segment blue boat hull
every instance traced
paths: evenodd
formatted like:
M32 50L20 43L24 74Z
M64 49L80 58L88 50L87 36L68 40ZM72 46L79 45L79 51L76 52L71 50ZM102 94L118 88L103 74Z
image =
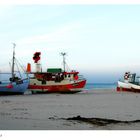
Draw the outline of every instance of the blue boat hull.
M13 83L8 82L4 82L0 83L0 95L13 94L25 94L23 93L27 90L29 83L29 79L23 79L21 83L21 81L19 82L11 82Z

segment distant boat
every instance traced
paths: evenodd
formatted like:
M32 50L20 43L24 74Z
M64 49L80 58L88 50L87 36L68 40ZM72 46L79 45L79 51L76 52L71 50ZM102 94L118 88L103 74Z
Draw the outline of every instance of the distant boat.
M12 65L11 74L10 72L11 77L5 81L6 80L0 80L0 95L3 94L3 95L16 94L25 94L23 93L27 90L29 82L29 78L28 77L23 79L22 77L16 76L15 69L15 60L16 62L15 55L15 44L13 43L14 46L13 49ZM6 74L4 73L0 73L0 75Z
M134 73L126 72L124 76L124 80L119 80L118 83L117 87L117 91L125 91L136 92L140 92L140 84L139 80L136 80L136 73ZM137 79L139 78L138 76Z
M28 65L27 71L34 76L30 77L30 81L28 89L32 91L32 93L42 92L40 93L58 92L63 93L61 92L69 93L73 93L82 91L86 83L86 79L82 77L84 76L79 75L79 72L73 70L71 71L66 71L66 66L65 57L66 53L61 53L61 54L63 57L63 65L64 69L63 70L60 68L49 68L48 67L47 72L42 72L41 65L39 62L41 53L40 52L36 52L34 55L33 59L36 65L36 72L31 72L31 67L32 66Z

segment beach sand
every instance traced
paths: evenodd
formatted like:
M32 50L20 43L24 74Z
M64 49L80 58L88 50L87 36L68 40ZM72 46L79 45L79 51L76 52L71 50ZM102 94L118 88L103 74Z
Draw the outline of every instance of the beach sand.
M140 130L140 122L120 123L113 123L102 125L97 124L90 121L72 120L66 120L69 118L80 116L81 119L83 117L88 119L95 118L111 119L121 121L129 121L140 120L140 94L136 93L122 92L116 92L115 89L94 89L92 90L85 90L79 93L73 94L61 94L57 93L49 94L38 94L32 95L27 93L24 95L0 96L0 130Z

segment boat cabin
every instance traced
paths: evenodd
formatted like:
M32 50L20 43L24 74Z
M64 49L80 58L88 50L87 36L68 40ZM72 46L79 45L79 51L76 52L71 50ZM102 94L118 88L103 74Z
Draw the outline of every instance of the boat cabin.
M125 72L124 79L125 82L134 83L135 82L136 74L136 73Z
M80 73L75 71L67 72L63 72L61 68L50 68L46 70L48 71L46 72L38 72L34 73L35 78L39 80L40 81L51 81L60 82L64 80L77 80L79 79L78 74Z

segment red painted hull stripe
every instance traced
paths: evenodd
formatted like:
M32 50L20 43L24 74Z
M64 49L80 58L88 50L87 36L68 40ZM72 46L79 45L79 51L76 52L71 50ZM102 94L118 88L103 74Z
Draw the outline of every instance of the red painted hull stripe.
M55 85L57 86L53 85L49 86L41 85L29 85L28 89L35 90L33 89L37 89L44 90L42 89L46 90L45 89L52 91L50 90L55 91L64 91L62 90L66 91L65 90L75 89L79 89L84 87L86 83L86 80L85 80L83 81L82 81L78 83L74 84L60 85Z
M117 89L115 90L120 91L127 91L132 92L132 89L128 88L117 87Z

